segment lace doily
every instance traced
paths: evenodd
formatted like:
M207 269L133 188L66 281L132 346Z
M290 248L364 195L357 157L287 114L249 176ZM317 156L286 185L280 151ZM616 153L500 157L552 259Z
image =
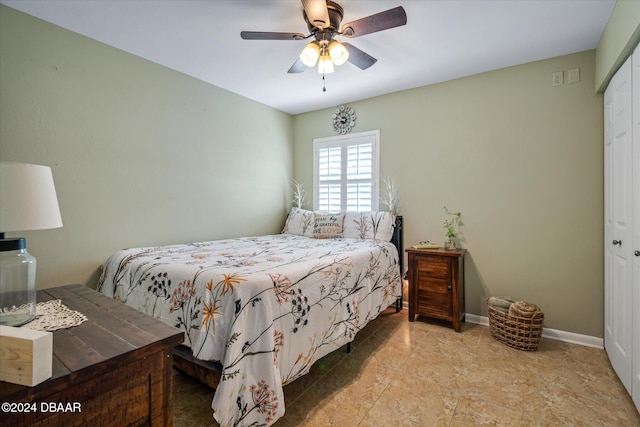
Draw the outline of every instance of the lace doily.
M60 329L68 328L79 325L87 320L86 316L79 312L71 309L64 305L61 300L51 300L44 302L39 302L36 306L36 316L32 321L22 326L22 327L34 330L47 331L51 332Z

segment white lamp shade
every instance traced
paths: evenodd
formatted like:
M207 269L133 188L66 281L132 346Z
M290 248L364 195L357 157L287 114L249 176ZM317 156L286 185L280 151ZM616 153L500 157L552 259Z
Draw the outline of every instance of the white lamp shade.
M320 48L318 42L310 42L303 50L300 55L300 60L308 67L313 67L317 62L320 55Z
M330 43L328 47L329 53L334 64L337 66L343 65L347 61L349 57L349 53L345 47L339 42L334 40Z
M15 231L23 231L56 228L62 227L62 222L52 174L50 167L30 164L7 162L0 162L0 233Z
M318 63L318 73L322 74L326 74L333 73L334 71L334 65L332 61L330 56L325 54L325 55L320 56Z

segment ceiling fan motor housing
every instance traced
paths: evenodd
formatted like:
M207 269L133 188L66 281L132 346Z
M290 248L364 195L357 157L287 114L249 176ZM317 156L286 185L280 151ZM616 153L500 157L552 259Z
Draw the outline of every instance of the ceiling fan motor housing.
M309 21L306 13L303 9L303 15L308 27L310 33L315 34L318 32L323 32L327 30L332 33L339 31L341 21L342 21L344 12L342 6L332 1L327 0L327 6L330 23L324 26L324 30L313 23Z

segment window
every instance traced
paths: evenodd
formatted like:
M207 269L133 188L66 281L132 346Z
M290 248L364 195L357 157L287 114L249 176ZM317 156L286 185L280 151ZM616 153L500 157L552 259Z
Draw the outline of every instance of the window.
M376 211L378 207L379 130L324 138L314 139L314 193L313 210L334 212L347 211Z

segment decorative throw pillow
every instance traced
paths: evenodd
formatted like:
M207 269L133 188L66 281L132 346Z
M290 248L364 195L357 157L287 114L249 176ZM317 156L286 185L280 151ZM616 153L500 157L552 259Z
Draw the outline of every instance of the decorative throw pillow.
M382 212L347 212L345 215L343 236L347 238L368 239L390 241L393 236L395 225L395 213Z
M344 213L331 214L331 213L316 213L314 215L313 238L338 238L342 237Z
M308 237L312 237L314 226L314 212L294 207L293 206L286 220L282 233L285 234L289 234L300 235Z

